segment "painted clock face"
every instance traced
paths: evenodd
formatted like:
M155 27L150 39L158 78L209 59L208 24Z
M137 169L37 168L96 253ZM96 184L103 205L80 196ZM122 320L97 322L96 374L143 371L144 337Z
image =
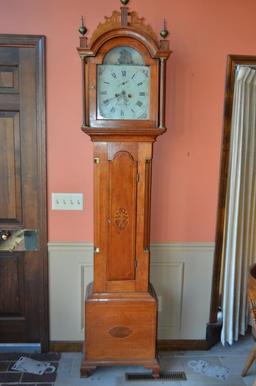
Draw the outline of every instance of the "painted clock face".
M98 65L97 72L97 110L99 118L103 119L122 120L144 120L149 118L149 99L150 77L150 67L145 65L142 56L134 49L130 47L118 47L111 50L106 56L102 65Z

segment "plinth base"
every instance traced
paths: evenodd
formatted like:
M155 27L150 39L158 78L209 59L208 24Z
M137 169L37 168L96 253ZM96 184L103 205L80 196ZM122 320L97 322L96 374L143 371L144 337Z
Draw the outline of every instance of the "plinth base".
M159 363L156 357L156 339L157 317L157 299L152 286L150 286L149 292L96 293L93 293L92 286L89 286L85 303L85 333L84 356L81 368L81 377L88 377L93 370L100 366L114 366L137 365L152 369L152 374L155 378L159 377L160 368Z

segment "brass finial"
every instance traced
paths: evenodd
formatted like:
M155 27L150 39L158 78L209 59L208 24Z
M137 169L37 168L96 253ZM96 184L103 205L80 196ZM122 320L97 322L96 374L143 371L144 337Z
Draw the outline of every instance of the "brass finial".
M169 31L167 29L167 25L165 17L163 23L163 28L160 32L160 35L163 39L167 39L165 38L169 35Z
M123 5L127 5L129 2L129 0L120 0L122 4Z
M81 20L81 25L78 31L79 31L79 33L83 36L86 34L87 30L87 29L84 24L84 19L82 15Z

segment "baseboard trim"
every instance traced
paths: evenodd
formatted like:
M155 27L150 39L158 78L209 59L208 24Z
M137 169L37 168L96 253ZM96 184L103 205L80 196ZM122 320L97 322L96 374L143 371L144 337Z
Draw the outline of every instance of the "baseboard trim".
M177 351L181 350L183 351L192 350L208 350L209 346L207 340L159 340L157 343L158 350L165 351ZM50 341L50 351L57 352L83 352L83 341Z
M82 352L83 350L83 342L81 341L50 341L50 351L55 352Z
M181 351L194 350L208 350L208 342L205 340L160 340L157 342L157 346L158 350L165 351L178 351L183 350Z

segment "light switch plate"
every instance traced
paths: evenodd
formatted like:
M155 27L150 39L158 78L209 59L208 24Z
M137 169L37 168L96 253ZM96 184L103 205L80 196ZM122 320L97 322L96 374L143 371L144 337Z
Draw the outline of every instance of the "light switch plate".
M83 193L52 193L52 209L55 210L83 210Z

